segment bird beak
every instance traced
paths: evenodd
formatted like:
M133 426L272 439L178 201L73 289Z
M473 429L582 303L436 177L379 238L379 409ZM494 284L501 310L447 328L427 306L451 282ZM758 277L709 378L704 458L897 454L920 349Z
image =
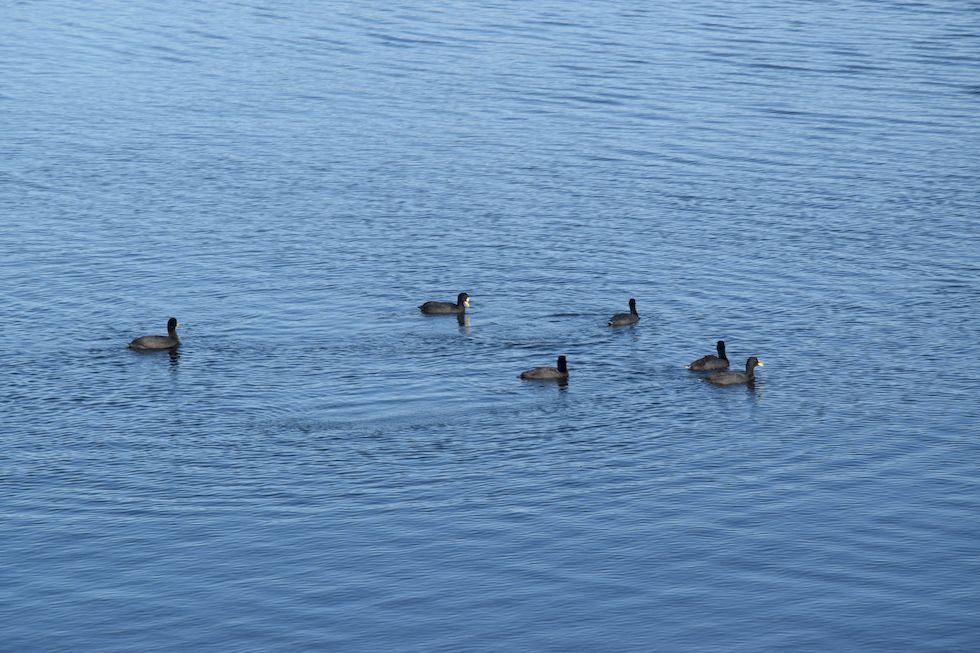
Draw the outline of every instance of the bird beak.
M757 360L757 365L760 366L764 366L764 364L760 359L758 362Z
M470 307L470 302L468 297L465 301L464 299L464 306L469 307Z

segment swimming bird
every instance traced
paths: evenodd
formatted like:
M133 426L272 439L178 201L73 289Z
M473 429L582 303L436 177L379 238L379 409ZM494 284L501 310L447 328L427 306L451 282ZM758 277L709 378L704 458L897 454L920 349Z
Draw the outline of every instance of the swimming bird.
M757 366L764 366L763 362L754 356L747 359L744 373L727 371L714 374L707 376L706 380L717 385L727 385L749 383L754 382L754 368Z
M455 304L450 302L428 301L418 307L422 313L431 314L445 314L464 313L466 308L470 306L469 301L469 297L467 293L461 292L458 296Z
M629 301L630 313L619 313L614 315L609 319L608 324L610 326L623 326L633 324L639 321L640 318L636 309L636 300L632 297Z
M551 367L536 367L525 371L521 373L519 378L523 379L540 380L568 380L568 374L566 356L560 355L557 359L557 368Z
M176 331L178 323L176 318L170 317L167 323L168 336L154 335L142 336L131 341L128 345L129 348L140 350L156 350L171 349L178 346L181 343L177 336Z
M688 365L688 369L692 371L706 371L727 369L729 365L729 361L726 354L725 345L725 341L719 340L716 344L717 356L713 355L707 355L700 358Z

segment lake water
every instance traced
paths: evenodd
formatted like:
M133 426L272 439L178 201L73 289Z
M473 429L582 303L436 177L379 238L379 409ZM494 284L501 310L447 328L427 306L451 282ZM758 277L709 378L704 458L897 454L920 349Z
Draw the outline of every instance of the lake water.
M0 385L0 649L13 652L294 651L976 651L980 645L980 192L980 13L974 1L600 3L541 2L56 2L0 7L0 270L3 346ZM713 387L684 367L725 339L736 369L752 354L765 361L754 386ZM182 322L180 354L139 354L124 347L134 336L163 332L171 314ZM417 304L472 295L466 321L420 315ZM568 355L568 385L520 381L520 370L553 362ZM640 324L613 330L604 322L636 296Z

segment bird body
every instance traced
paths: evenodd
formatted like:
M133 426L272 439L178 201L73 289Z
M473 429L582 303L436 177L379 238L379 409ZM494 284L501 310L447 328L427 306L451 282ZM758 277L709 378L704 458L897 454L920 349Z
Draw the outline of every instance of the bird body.
M754 368L758 366L764 366L763 362L754 356L747 359L744 373L730 371L713 374L706 377L707 381L717 385L723 385L744 384L754 382Z
M531 380L568 380L568 374L566 357L562 355L557 358L557 368L553 367L536 367L525 371L520 374L520 379Z
M170 317L167 323L168 336L154 335L142 336L131 341L128 345L129 348L139 350L158 350L171 349L178 346L181 343L177 336L176 331L178 324L176 318Z
M700 358L688 365L688 369L692 371L706 371L727 369L729 365L729 361L725 349L725 341L719 340L716 345L717 355L707 355Z
M630 313L619 313L614 315L609 319L608 324L610 326L624 326L633 324L639 321L640 318L636 309L636 301L634 297L629 300Z
M469 305L469 297L467 293L463 292L458 295L456 303L435 301L427 301L418 307L421 312L427 314L462 314Z

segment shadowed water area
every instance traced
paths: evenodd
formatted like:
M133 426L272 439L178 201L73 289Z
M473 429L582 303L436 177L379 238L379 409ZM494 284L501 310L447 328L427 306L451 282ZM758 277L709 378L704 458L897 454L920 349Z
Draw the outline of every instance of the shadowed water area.
M980 13L972 2L692 2L667 4L543 2L67 2L0 7L0 313L4 346L0 375L0 649L20 652L241 651L975 651L980 643L980 402L980 192ZM723 339L736 372L750 355L764 360L753 386L714 387L684 365L710 352ZM170 315L181 321L179 351L145 353L125 348L137 335L164 334ZM424 300L452 301L463 290L472 297L465 319L420 314ZM567 355L568 384L521 381L521 370L554 364ZM635 296L639 323L607 327Z

